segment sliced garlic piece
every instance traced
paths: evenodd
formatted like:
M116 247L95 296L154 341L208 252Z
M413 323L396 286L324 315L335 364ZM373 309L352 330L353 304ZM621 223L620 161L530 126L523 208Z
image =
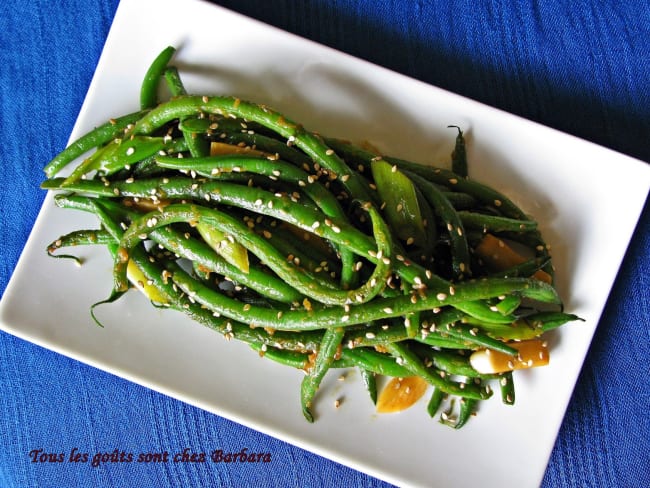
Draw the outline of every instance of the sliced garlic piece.
M376 409L378 413L392 413L401 411L410 407L418 401L424 394L428 386L427 382L423 379L416 376L403 378L392 378L384 388L379 396Z
M492 374L547 365L549 362L549 353L546 341L536 339L524 341L508 343L508 346L512 347L518 351L518 355L514 356L488 349L482 349L475 352L470 356L470 364L476 371L482 374Z

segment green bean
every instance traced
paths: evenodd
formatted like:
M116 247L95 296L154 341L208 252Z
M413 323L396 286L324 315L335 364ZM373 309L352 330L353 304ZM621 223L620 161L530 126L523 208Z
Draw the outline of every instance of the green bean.
M102 229L94 230L77 230L61 236L47 246L47 253L52 257L58 258L71 259L79 265L83 262L81 258L68 254L53 254L61 248L89 245L107 245L115 241L112 235L108 232Z
M146 111L139 111L114 119L112 119L89 132L83 135L72 143L64 150L56 156L45 166L44 171L48 178L54 177L57 174L66 166L71 163L76 159L94 148L102 146L108 142L123 134L128 127L142 117Z
M426 356L431 359L433 366L442 371L444 371L448 374L458 376L463 376L469 378L492 379L496 378L498 375L488 374L480 374L471 366L468 356L462 355L456 352L446 351L432 351Z
M362 367L367 370L380 375L395 377L405 377L410 375L409 370L397 363L391 355L379 352L373 349L365 348L352 348L354 349L343 348L341 351L341 356L340 360L335 361L333 365L335 367L342 365L347 367L352 366Z
M116 291L123 290L125 286L125 268L129 249L148 235L155 228L175 222L198 222L203 221L233 236L246 248L262 256L268 266L281 277L304 294L325 303L333 304L364 303L375 297L384 286L387 275L391 270L390 265L391 246L388 234L382 229L385 225L375 210L370 209L375 228L378 246L376 254L380 255L371 279L359 288L352 290L335 290L327 288L317 279L317 275L311 274L304 270L297 274L293 263L288 263L264 238L249 232L245 225L225 214L216 210L196 205L175 204L167 207L161 211L151 212L137 219L126 232L120 244L121 248L115 263Z
M265 344L259 343L250 343L250 347L258 352L260 356L274 361L280 364L294 368L303 370L309 365L309 355L305 353L269 347Z
M428 296L413 303L410 296L403 296L388 298L377 298L361 306L339 307L318 307L314 305L304 310L283 310L281 314L282 319L281 330L311 330L353 325L375 320L380 320L386 317L395 317L410 313L460 302L473 298L484 298L495 293L520 292L544 298L548 292L547 285L530 280L514 280L466 283L458 286L456 295L441 299L434 296ZM239 321L248 322L257 326L278 327L278 317L275 312L262 308L239 303L235 300L220 295L196 282L179 268L174 267L172 278L180 288L210 310ZM517 353L503 343L483 335L460 324L443 331L447 334L480 344L512 354Z
M517 350L483 332L482 332L480 328L461 323L458 323L447 326L442 329L442 333L458 339L466 341L475 346L480 346L513 356L517 355Z
M147 70L143 79L140 92L140 103L141 109L149 109L155 107L158 103L158 85L166 69L169 62L177 50L173 46L169 46L159 53Z
M460 429L475 412L478 401L491 397L490 381L498 381L503 403L514 403L513 374L478 374L468 361L472 351L487 349L514 356L518 352L509 342L534 338L579 317L561 311L561 299L553 286L532 277L539 268L552 273L549 251L535 222L503 194L468 177L466 140L459 126L451 158L451 169L428 167L390 156L378 155L342 140L324 137L268 107L232 97L188 95L177 67L169 64L176 50L168 46L152 61L140 86L141 111L112 120L79 138L47 164L42 188L59 192L54 199L56 206L93 213L100 222L100 229L69 232L47 246L50 256L80 258L57 253L61 247L104 244L113 256L113 287L110 297L91 306L91 316L99 324L94 310L101 304L116 301L136 283L157 307L170 308L230 338L245 342L262 357L306 372L300 387L300 402L304 417L313 422L319 387L330 369L357 368L374 404L377 393L377 375L397 377L418 376L434 388L426 410L433 416L447 400L439 422ZM494 274L474 251L488 232L527 246L536 254L532 259ZM171 100L159 100L159 83L165 81ZM235 259L220 247L227 240L239 252ZM57 174L79 158L67 177ZM139 286L138 269L147 287Z
M550 263L550 257L542 258L533 258L502 271L489 272L489 275L493 277L528 277L533 276L535 272L546 267L546 265Z
M452 268L454 275L457 279L461 279L465 276L471 276L469 253L469 249L466 237L463 223L451 203L446 198L442 192L437 189L435 185L416 174L409 172L405 172L415 183L431 205L435 213L437 213L442 220L450 238L452 257Z
M483 400L491 397L491 391L487 388L482 388L472 383L456 382L449 379L435 370L426 367L418 357L404 345L400 343L389 343L386 347L390 352L402 366L413 374L421 377L433 386L442 390L447 393L457 395L462 397Z
M456 419L452 418L449 413L442 412L440 422L442 423L456 429L462 428L467 422L473 413L477 403L476 399L472 398L462 398L459 400L460 406L458 416Z
M492 306L500 313L505 316L512 314L518 309L521 304L521 298L516 295L511 295L507 296L502 299L498 299L496 303Z
M109 175L123 169L127 169L133 164L150 157L168 148L169 141L162 137L151 137L133 136L126 139L115 138L77 166L60 186L64 188L75 183L93 171L97 171L104 175Z
M371 400L373 404L377 404L377 391L376 374L363 367L358 367L363 382L365 386Z
M163 167L185 171L194 171L198 174L210 178L218 176L223 172L253 172L257 174L264 175L274 180L278 179L294 183L303 190L322 211L325 215L343 220L347 220L344 212L339 203L327 189L304 171L280 160L274 159L270 161L266 158L253 157L242 155L231 155L227 156L216 156L201 158L179 158L158 157L158 164ZM352 283L354 274L354 255L344 246L338 246L342 262L342 281L344 285Z
M499 380L499 385L501 394L502 402L507 405L513 405L515 402L515 390L512 371L502 373L501 377Z
M325 331L322 342L315 359L308 369L307 374L303 379L301 386L301 403L303 414L309 422L314 422L312 411L312 401L321 382L333 361L339 347L344 334L344 328L330 328Z
M263 152L268 156L275 157L289 162L307 171L313 170L313 161L307 155L284 142L264 134L260 134L257 130L242 129L242 123L232 119L222 118L216 120L209 118L193 118L184 120L181 126L184 131L205 135L211 141L226 143ZM248 127L249 122L243 124Z
M167 263L163 261L152 260L148 254L139 246L133 252L131 258L142 271L147 279L163 294L169 298L171 307L186 314L191 318L202 324L223 334L228 339L236 338L250 344L259 344L278 349L300 352L309 352L317 350L322 337L322 331L294 332L277 331L272 328L260 328L250 327L249 324L238 322L215 314L194 301L175 287L173 283L164 273Z
M476 319L480 320L485 323L505 324L509 324L516 320L515 316L511 314L503 314L495 305L489 305L482 301L468 301L456 305L455 308ZM509 297L513 295L508 295Z
M449 128L456 128L458 132L454 149L452 153L452 171L465 179L468 175L468 167L466 149L464 136L460 127L454 126L449 126Z
M163 76L170 91L172 96L179 96L188 95L184 85L182 81L177 67L173 66L167 66L163 72Z
M523 220L484 214L476 212L464 211L459 211L458 215L464 226L469 229L479 229L485 232L496 233L505 231L522 232L533 231L537 229L537 222L530 220Z
M217 273L251 288L262 295L276 301L287 303L301 302L305 297L285 282L254 267L246 273L237 267L230 264L213 251L208 245L190 236L182 235L177 231L169 227L162 227L150 233L152 240L174 253L182 257L198 264L207 270ZM86 197L76 195L72 196L57 195L55 202L58 206L93 212L97 211L96 202ZM138 218L141 214L120 206L114 202L105 200L100 202L105 211L111 212L113 220L126 217L130 219Z
M99 181L85 180L66 185L65 189L109 197L119 195L124 197L194 199L216 202L237 206L258 213L279 219L345 247L373 262L377 263L376 246L372 239L358 229L343 221L325 218L322 213L303 205L295 204L288 198L255 188L223 182L199 182L189 178L170 177L166 178L128 182L112 182L108 185ZM446 282L417 264L404 259L402 255L397 255L394 264L396 272L409 283L434 287L447 286ZM41 187L51 189L60 188L56 181L44 182ZM157 215L150 216L157 219Z
M430 417L434 417L441 405L444 398L445 394L440 388L434 387L429 401L427 405L427 411Z

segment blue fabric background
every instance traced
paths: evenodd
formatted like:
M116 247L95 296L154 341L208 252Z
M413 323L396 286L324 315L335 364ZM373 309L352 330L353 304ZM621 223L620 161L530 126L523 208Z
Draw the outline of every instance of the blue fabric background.
M650 2L638 0L529 1L365 0L224 0L215 2L281 28L405 74L650 162L650 106ZM209 486L378 487L385 483L0 332L0 487L118 486L123 487ZM0 294L4 290L45 195L39 188L44 163L64 147L86 92L118 2L93 0L35 1L4 0L0 5L0 215ZM543 482L543 487L650 487L650 335L649 284L650 214L646 205L575 390ZM101 467L29 464L28 451L40 448L140 451L198 449L217 445L226 450L271 451L274 462L270 465L167 464L155 466L115 465Z

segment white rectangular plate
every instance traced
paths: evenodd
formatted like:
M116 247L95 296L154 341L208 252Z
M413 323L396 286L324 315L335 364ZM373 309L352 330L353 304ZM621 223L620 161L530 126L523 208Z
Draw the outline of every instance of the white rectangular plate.
M111 264L104 249L79 250L86 263L79 269L69 261L49 259L43 250L48 242L71 230L98 226L92 216L56 209L48 196L0 306L3 330L282 439L395 484L415 486L536 486L540 483L577 376L650 186L650 170L644 163L400 75L267 26L209 4L196 1L122 0L72 138L112 117L137 110L140 81L150 61L167 44L179 47L177 59L190 93L229 94L268 104L321 133L372 143L386 153L425 163L448 161L455 133L446 127L453 123L467 130L471 176L504 191L540 222L541 230L552 245L560 292L568 309L586 320L563 328L553 336L551 366L516 374L517 405L508 408L496 397L481 406L478 416L457 432L427 417L424 400L405 413L377 416L357 375L339 383L334 373L327 378L316 404L317 423L310 425L303 418L298 403L301 374L263 359L244 345L229 341L173 312L156 310L135 293L96 310L106 328L96 327L88 313L89 306L109 294ZM346 399L338 410L332 404L340 395Z

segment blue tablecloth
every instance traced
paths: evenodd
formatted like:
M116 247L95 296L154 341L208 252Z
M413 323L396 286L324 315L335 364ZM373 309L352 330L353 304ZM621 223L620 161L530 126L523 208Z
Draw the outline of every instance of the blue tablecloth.
M221 0L219 4L297 34L436 85L614 149L650 162L650 3L645 0L523 1L365 0L306 1L274 0ZM382 482L279 441L0 332L0 485L4 487L63 486L358 486L386 486ZM5 0L0 8L0 217L0 292L4 291L45 195L39 188L43 164L65 145L92 76L118 2L93 0L33 1ZM544 487L650 487L650 320L649 283L650 215L646 204L576 387L543 482ZM141 450L145 448L190 449L208 445L272 452L275 459L290 461L272 465L167 464L159 470L115 465L109 469L30 463L29 451L55 445L73 448Z

